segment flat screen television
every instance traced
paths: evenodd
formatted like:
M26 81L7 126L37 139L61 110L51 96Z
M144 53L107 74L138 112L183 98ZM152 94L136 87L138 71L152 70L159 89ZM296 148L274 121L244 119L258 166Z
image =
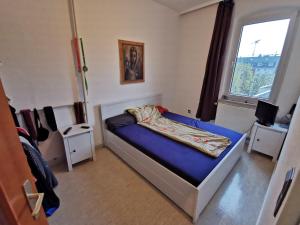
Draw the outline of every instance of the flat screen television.
M256 121L259 123L266 126L270 126L274 124L279 107L270 103L260 100L258 100L257 106L255 114L258 120Z

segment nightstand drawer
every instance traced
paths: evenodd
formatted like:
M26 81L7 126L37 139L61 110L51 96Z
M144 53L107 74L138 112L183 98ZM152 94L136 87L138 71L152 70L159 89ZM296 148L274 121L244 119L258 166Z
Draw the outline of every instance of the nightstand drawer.
M72 163L73 164L92 157L91 141L89 133L85 133L77 135L68 138L69 147L70 155Z
M252 149L263 153L272 156L274 156L274 153L277 152L278 149L280 149L285 135L283 133L274 131L267 129L262 128L258 128L256 132L255 139L254 138Z

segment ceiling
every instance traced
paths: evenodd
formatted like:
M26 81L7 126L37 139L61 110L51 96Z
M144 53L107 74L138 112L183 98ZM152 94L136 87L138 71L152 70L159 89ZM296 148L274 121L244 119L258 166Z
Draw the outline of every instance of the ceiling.
M222 0L153 0L172 9L180 13L187 13L187 12L195 10L218 2Z

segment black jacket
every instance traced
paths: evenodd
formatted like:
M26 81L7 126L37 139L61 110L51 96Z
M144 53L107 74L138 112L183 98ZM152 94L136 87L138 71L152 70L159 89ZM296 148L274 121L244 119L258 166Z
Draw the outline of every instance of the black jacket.
M58 184L57 180L50 169L46 161L43 159L41 154L38 149L37 149L28 142L24 141L21 141L29 165L31 169L32 174L36 179L36 185L38 192L44 193L44 198L42 203L44 209L47 216L51 216L58 208L60 204L60 200L56 195L53 188L57 186Z

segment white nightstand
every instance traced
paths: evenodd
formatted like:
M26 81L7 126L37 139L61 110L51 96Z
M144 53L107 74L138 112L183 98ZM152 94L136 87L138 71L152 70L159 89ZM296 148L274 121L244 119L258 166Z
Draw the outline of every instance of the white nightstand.
M273 157L273 162L277 161L278 156L286 136L288 129L282 127L278 124L276 123L273 125L268 127L260 124L256 122L253 127L251 133L251 137L248 148L248 153L250 153L252 149L253 150L260 152Z
M69 171L72 171L72 165L81 161L91 158L95 161L95 151L93 135L93 129L90 125L86 124L76 124L78 125L73 125L65 127L60 128L58 129L63 139L67 161ZM68 127L72 127L72 128L65 136L63 133ZM87 129L81 128L81 126L89 126L89 128Z

